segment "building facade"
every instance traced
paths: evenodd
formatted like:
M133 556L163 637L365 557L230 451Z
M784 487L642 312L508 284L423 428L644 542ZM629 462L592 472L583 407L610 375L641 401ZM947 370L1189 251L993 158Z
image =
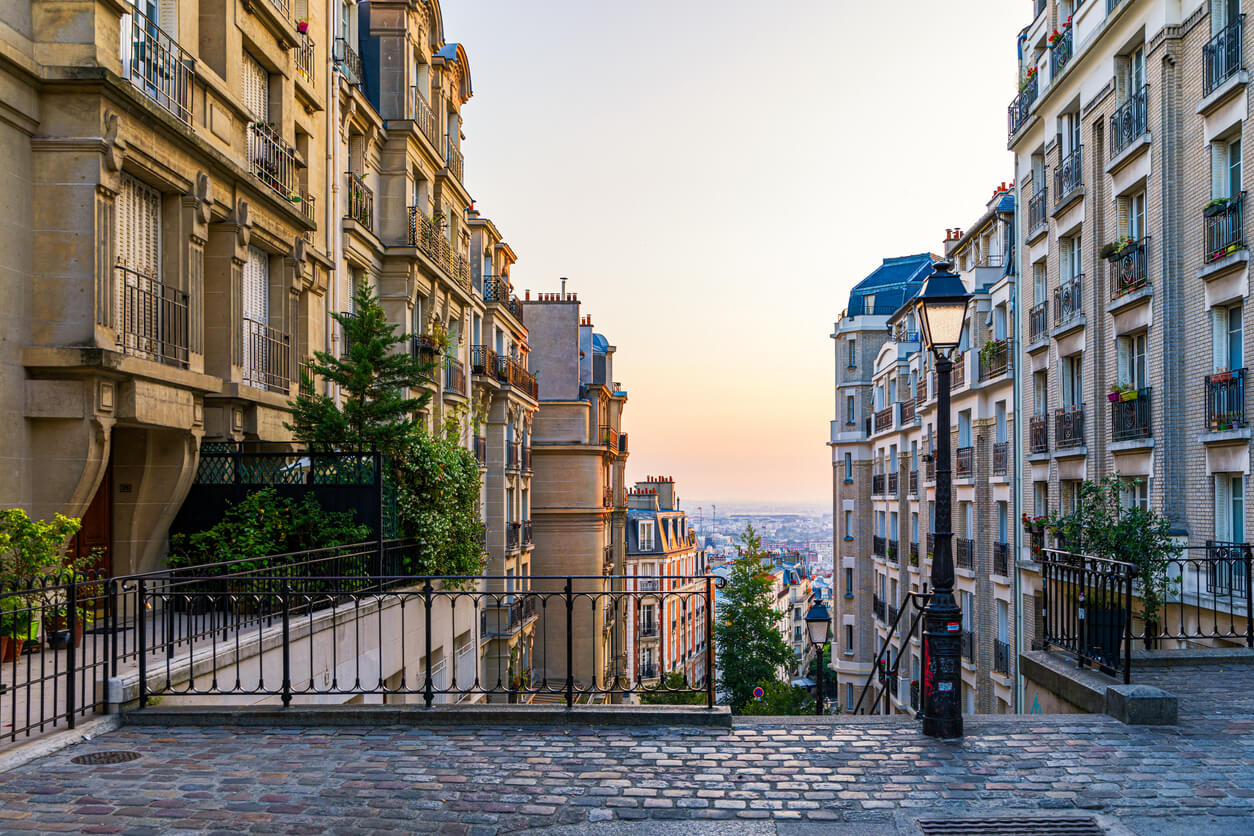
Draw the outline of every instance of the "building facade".
M1250 111L1243 4L1232 0L1135 0L1085 4L1044 0L1020 38L1020 92L1009 108L1009 139L1022 195L1018 242L1023 275L1018 304L1022 407L1030 417L1018 426L1022 457L1019 504L1025 516L1072 508L1081 481L1117 474L1126 481L1125 501L1165 513L1182 542L1246 541L1251 441L1244 396L1249 251L1244 235L1244 127ZM1040 577L1032 562L1029 539L1021 535L1018 554L1021 571L1024 650L1042 639Z

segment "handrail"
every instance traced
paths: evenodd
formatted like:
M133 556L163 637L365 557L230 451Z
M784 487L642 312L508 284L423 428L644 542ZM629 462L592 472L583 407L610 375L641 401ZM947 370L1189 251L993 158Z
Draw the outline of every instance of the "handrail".
M866 713L876 713L887 687L886 679L897 680L902 654L898 653L895 659L890 672L884 670L884 655L893 639L902 618L909 610L909 606L903 606L898 612L890 625L884 641L876 655L871 672L860 693L858 701L851 713L855 714ZM911 638L915 632L931 597L931 593L910 592L907 596L907 603L914 605L916 611L908 630L901 635L904 640ZM873 701L869 712L862 712L862 705L877 673L881 674L881 686Z

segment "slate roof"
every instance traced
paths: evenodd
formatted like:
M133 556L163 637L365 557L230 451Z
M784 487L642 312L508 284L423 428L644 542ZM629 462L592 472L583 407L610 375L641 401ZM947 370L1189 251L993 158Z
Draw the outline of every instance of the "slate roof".
M878 315L890 315L917 294L927 275L931 272L933 260L929 253L885 259L879 267L856 285L851 292L846 316L856 316L872 313ZM868 306L867 297L873 297L873 301Z

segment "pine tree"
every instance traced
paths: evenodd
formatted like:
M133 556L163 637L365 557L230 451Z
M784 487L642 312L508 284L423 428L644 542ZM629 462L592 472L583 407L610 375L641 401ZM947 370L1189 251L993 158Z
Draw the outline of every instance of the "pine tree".
M342 449L368 449L393 450L413 433L416 413L427 405L431 396L423 384L438 364L412 355L407 346L408 336L398 333L398 325L387 323L385 313L371 289L363 281L354 293L354 312L331 314L344 330L347 350L339 357L323 351L315 352L311 373L337 384L341 397L341 405L325 394L313 393L313 383L308 373L302 370L301 393L291 402L292 422L286 425L300 441ZM406 394L406 389L418 393L412 396Z
M723 600L718 604L715 629L720 671L719 688L734 712L741 712L753 699L754 687L766 687L777 681L777 669L794 663L794 656L779 629L779 614L775 608L771 575L766 564L767 556L753 527L749 525L741 537L742 545L737 547L739 557L733 561L728 583L723 590Z

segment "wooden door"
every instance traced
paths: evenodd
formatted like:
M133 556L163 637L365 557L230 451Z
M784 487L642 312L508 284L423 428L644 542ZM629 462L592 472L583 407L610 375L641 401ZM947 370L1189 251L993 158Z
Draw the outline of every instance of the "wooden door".
M86 568L102 570L106 575L112 576L112 558L111 543L112 539L111 464L106 469L104 476L98 489L82 518L82 527L71 542L71 553L76 557L85 557L97 549L100 557Z

